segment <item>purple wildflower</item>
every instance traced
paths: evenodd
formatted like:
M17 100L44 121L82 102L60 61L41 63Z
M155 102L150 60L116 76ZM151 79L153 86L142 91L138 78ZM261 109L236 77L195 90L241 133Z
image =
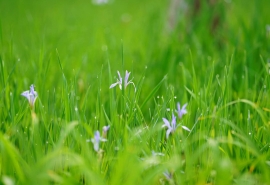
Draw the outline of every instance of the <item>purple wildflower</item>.
M30 88L30 90L25 91L22 93L20 94L25 97L26 97L31 107L33 107L35 102L38 95L36 91L34 89L34 85L31 85Z
M92 142L94 146L94 149L97 153L99 150L99 144L102 140L102 142L108 141L107 140L101 137L99 131L96 131L94 135L94 138L90 139L92 140L87 140L87 142L91 141Z
M166 136L167 140L168 138L171 132L172 133L173 133L179 125L176 125L176 116L175 118L174 114L172 114L172 119L171 123L165 118L163 118L164 125L163 123L162 127L167 127ZM187 127L183 125L180 126L185 130L190 132L190 129Z
M178 114L178 117L181 119L183 115L187 113L186 107L187 105L187 103L182 106L182 108L181 110L180 103L177 103L177 110L176 110Z
M110 125L106 126L103 126L103 127L102 131L103 129L102 135L105 139L106 138L108 130L110 129Z
M176 129L177 128L176 123L176 116L175 118L174 114L172 114L172 119L171 123L165 118L163 118L164 125L163 123L162 127L167 127L166 136L167 140L168 138L170 133L173 133Z
M169 182L170 181L171 181L173 177L172 173L170 173L167 169L163 174Z
M110 125L106 126L103 126L103 132L107 132L109 130L110 126Z
M133 84L133 85L136 91L136 89L134 83L130 80L129 82L128 79L131 72L129 72L126 70L124 82L124 86L126 89L127 85L132 84ZM118 78L116 83L111 84L110 88L112 88L118 85L119 85L119 88L122 89L122 78L119 71L117 71L118 74Z

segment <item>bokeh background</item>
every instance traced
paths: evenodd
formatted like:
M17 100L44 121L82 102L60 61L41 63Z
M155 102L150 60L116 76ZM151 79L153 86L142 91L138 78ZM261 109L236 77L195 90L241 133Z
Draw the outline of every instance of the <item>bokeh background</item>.
M173 182L192 184L252 184L269 182L269 112L270 14L270 0L264 0L107 0L0 0L0 145L1 173L15 182L29 182L33 179L32 185L41 182L48 184L82 184L93 181L97 184L123 184L122 177L127 177L129 184L137 184L137 178L145 184L161 184L159 180L166 169L171 169L177 174ZM163 118L171 119L171 114L167 109L174 110L177 102L188 103L188 113L181 123L193 130L189 134L179 128L168 141L165 137L166 130L161 127ZM101 146L105 152L104 156L97 154L86 140L93 137L93 133L108 124L112 124L107 143ZM131 72L130 76L137 88L137 93L130 84L125 93L117 88L109 89L110 85L117 80L117 69L122 73L126 70ZM33 83L38 94L35 112L30 110L26 99L19 94L28 89ZM148 157L153 162L152 150L164 153L164 157L153 168L152 163L146 164ZM134 119L128 116L134 114ZM71 160L65 160L67 155Z
M228 65L232 59L237 61L233 70L234 76L232 87L236 91L235 98L246 92L238 91L245 82L244 75L252 84L261 76L257 72L265 69L262 60L266 61L269 57L270 43L269 12L270 2L266 0L251 1L231 0L192 1L176 0L158 0L136 1L132 0L96 1L87 0L67 1L58 1L44 0L38 1L0 0L0 45L1 57L5 64L7 71L12 71L9 81L14 86L28 87L30 83L42 84L44 92L40 92L41 97L49 89L56 89L61 86L59 79L61 71L58 65L57 49L66 76L69 80L75 76L80 90L84 92L90 85L94 86L98 83L97 76L107 69L108 60L111 64L112 73L122 69L122 60L125 68L134 74L135 79L140 79L143 70L146 74L144 89L146 93L150 90L167 74L171 83L179 84L176 89L179 94L184 94L184 85L192 89L194 85L192 78L192 62L198 78L198 87L203 84L209 79L205 78L212 68L214 61L215 75L219 76L224 70L224 66ZM103 91L106 95L109 86L107 72L104 72L102 80ZM248 77L246 68L250 71ZM146 96L142 91L142 97ZM251 98L257 96L253 94ZM23 84L18 82L22 80Z

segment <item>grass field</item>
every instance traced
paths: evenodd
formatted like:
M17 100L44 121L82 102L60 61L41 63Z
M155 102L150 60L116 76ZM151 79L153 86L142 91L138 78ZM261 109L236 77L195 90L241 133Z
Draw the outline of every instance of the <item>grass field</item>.
M212 185L241 184L245 185L262 184L270 184L270 99L269 95L270 79L270 0L216 0L208 4L204 0L196 10L191 2L177 6L169 4L174 1L150 0L145 1L127 0L116 0L101 4L95 4L92 0L64 1L42 0L38 1L0 0L0 178L0 184L10 185L17 184L49 184L138 185L163 184L178 185L183 184Z

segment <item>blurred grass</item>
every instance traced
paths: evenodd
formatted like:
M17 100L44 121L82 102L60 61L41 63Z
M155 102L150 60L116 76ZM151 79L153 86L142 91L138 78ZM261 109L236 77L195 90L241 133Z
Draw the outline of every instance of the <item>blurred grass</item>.
M69 1L42 1L0 0L0 121L0 171L2 184L202 184L269 184L270 161L269 96L269 70L270 32L267 28L270 2L266 0L252 1L217 1L216 5L211 7L205 1L198 12L192 13L192 1L187 4L188 9L181 9L176 15L176 26L171 31L168 26L170 1L149 0L140 2L132 0L112 2L101 6L95 5L89 0ZM187 109L188 113L178 123L191 129L190 133L180 127L166 140L166 130L161 128L163 116L170 121L177 102L188 103ZM136 93L131 85L121 91L118 86L109 90L109 86L117 80L117 69L123 74L125 70L131 71L130 77L136 86ZM92 143L85 140L92 138L96 130L102 131L102 126L111 125L106 141L100 145L102 151L94 152ZM19 94L28 89L32 83L39 95L34 110L30 110L27 101ZM216 29L211 28L215 16L220 21ZM167 170L171 177L167 180L164 174Z

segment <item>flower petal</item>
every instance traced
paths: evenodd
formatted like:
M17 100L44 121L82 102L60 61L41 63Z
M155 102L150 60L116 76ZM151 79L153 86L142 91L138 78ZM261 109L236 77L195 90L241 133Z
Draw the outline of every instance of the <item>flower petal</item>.
M29 102L30 98L30 94L29 91L25 91L22 93L20 94L28 99Z
M103 132L107 132L110 128L110 125L106 126L103 126Z
M99 131L96 131L94 135L94 137L95 141L99 142L100 140L100 135Z
M176 128L176 116L175 118L174 114L172 114L172 120L171 125L173 130L177 129Z
M177 103L177 109L178 117L181 119L183 115L187 113L186 107L187 105L187 103L183 105L182 110L180 104L181 103Z
M94 146L94 149L97 153L99 149L99 142L93 142Z
M166 137L168 140L169 135L172 131L172 129L170 127L166 132Z
M31 94L30 94L29 98L29 102L31 106L33 106L35 102L37 97Z
M126 69L125 78L125 82L124 80L125 84L125 88L128 84L128 79L131 72L128 72Z
M112 88L116 86L116 85L120 85L120 83L118 82L111 84L110 88Z
M185 109L186 111L186 107L188 104L187 103L183 105L182 109Z
M181 109L180 104L178 101L177 106L177 112L180 112Z
M25 91L22 93L20 94L23 96L27 98L29 103L31 107L33 107L35 102L38 95L36 91L34 90L34 86L33 83L30 87L30 90L29 91Z
M163 174L166 178L166 179L170 181L172 179L172 175L167 169Z
M181 126L183 129L190 132L191 131L188 127L184 126Z
M164 123L162 126L162 127L166 127L171 128L169 121L165 118L162 118Z
M120 84L122 84L122 78L119 71L117 71Z
M29 93L35 95L34 85L33 84L30 86L30 90Z

